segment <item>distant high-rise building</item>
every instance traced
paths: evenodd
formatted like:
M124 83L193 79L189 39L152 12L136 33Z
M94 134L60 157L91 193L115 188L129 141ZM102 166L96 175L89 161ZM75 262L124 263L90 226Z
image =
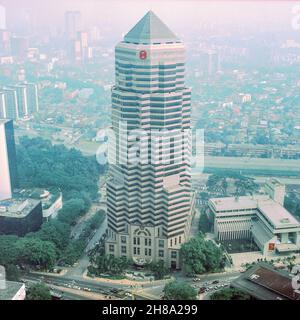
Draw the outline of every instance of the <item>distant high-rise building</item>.
M0 200L11 199L14 189L18 187L18 183L17 164L15 144L14 134L13 121L11 120L0 120L0 174L1 177L0 182Z
M4 88L1 90L4 94L4 98L3 113L3 118L7 119L11 119L15 120L19 118L18 103L17 93L15 89L8 88Z
M1 4L0 7L0 30L5 30L7 29L6 22L6 11L5 6L4 8Z
M36 84L34 83L24 83L25 88L26 86L27 92L27 97L28 111L29 115L32 115L34 113L39 111L39 105L38 92L38 88Z
M6 110L5 97L5 93L0 91L0 119L4 119L8 118L6 116Z
M219 70L220 72L220 57L218 52L213 50L205 50L207 51L202 51L200 54L200 70L202 74L207 76L211 76L215 75Z
M71 55L76 62L83 62L88 60L92 58L92 49L89 45L89 39L88 32L82 31L81 31L77 33L77 35L76 39L73 43L73 52L71 52Z
M16 120L20 118L28 117L35 113L39 111L38 89L36 84L30 83L25 82L14 86L10 86L0 89L0 118L5 119L11 119Z
M11 37L10 32L9 32L5 30L0 30L0 55L9 55L11 52Z
M15 85L17 86L13 86L10 88L16 90L17 96L18 115L19 118L21 118L25 117L29 115L28 109L27 94L27 89L25 85Z
M79 32L81 28L81 15L80 11L67 11L65 14L65 33L68 39L73 40L75 40L77 36L77 32Z
M124 256L134 261L138 265L143 265L152 261L163 261L167 267L179 268L179 249L189 238L191 220L194 212L194 196L191 190L190 164L191 156L191 90L185 86L184 76L185 72L185 46L177 37L151 10L126 35L123 41L118 44L115 51L116 71L116 83L112 90L112 128L116 142L112 143L109 154L116 158L111 164L107 185L108 235L105 248L107 253L120 257ZM138 162L129 160L132 155L131 150L136 150L132 153L138 156ZM141 134L138 138L128 137L133 134ZM138 139L140 143L140 148L134 149ZM155 145L155 141L160 141L159 146Z
M29 46L29 41L27 37L12 37L11 42L11 47L12 55L17 57L20 58L25 58L27 55L28 50Z

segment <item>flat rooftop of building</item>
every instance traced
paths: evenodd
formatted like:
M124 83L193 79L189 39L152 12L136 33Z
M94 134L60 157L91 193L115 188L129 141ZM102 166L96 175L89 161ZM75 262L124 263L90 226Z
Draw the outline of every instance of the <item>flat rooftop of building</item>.
M299 225L300 227L300 223L297 220L297 219L292 216L289 211L286 210L283 206L271 199L267 200L258 202L258 210L271 222L273 226L277 228L284 227Z
M3 300L12 300L19 291L24 285L25 284L20 282L6 281L6 287L5 289L1 289L0 287L0 301Z
M272 266L268 264L264 263L259 263L245 272L238 278L234 280L231 284L234 287L246 292L252 296L260 300L300 300L300 292L295 290L292 286L292 278L286 271L277 270Z
M24 198L28 198L37 200L42 201L43 208L46 209L50 207L59 198L61 194L61 192L59 188L51 188L51 190L47 190L42 188L34 188L30 189L23 189L14 194L15 199L16 198L20 197L21 199Z
M4 200L0 201L0 217L2 216L16 218L23 218L27 216L32 210L34 208L38 205L40 201L39 200L31 199L7 199L9 200Z
M209 200L216 212L230 212L248 210L252 209L257 210L262 213L269 222L276 228L294 226L298 225L300 227L299 221L288 211L281 205L272 199L267 195L257 195L253 196L244 196L237 198L233 197L219 198L213 198Z
M270 198L266 195L256 195L254 196L248 196L234 197L214 198L210 199L210 201L213 205L214 208L217 212L222 211L233 211L245 209L257 209L258 205L258 201L262 200L266 200Z

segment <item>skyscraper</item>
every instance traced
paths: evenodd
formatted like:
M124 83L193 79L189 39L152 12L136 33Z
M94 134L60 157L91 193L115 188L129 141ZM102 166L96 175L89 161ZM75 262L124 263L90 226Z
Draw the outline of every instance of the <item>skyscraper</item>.
M65 31L66 35L69 40L75 40L77 36L77 32L81 31L80 30L81 18L81 13L78 11L67 11L65 14Z
M29 83L28 82L24 83L24 85L26 87L27 93L27 97L28 111L29 115L32 115L34 113L39 111L39 107L38 90L38 86L34 83Z
M0 120L0 173L1 178L0 181L0 200L11 199L13 191L18 185L17 171L16 154L14 135L13 120Z
M108 230L106 245L106 253L119 257L124 256L131 259L138 265L161 260L170 268L179 268L179 248L189 237L191 220L194 212L194 197L191 191L190 173L191 143L191 90L185 86L184 76L185 72L185 47L177 37L151 10L125 35L124 40L116 46L115 55L116 66L115 71L116 83L112 90L112 134L115 140L110 145L110 169L107 184Z
M3 105L2 106L3 114L3 118L7 119L11 119L15 120L19 118L18 107L18 102L17 93L15 89L7 88L2 89L2 91L4 94L4 96L2 102L4 101Z
M0 30L6 30L6 13L5 6L4 8L1 4L0 7Z

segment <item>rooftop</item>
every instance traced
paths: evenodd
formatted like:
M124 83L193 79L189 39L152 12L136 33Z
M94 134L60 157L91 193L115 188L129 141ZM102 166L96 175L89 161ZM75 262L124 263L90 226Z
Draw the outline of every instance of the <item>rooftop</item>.
M150 11L124 36L124 41L132 43L145 44L166 43L171 42L171 43L180 41L176 35L151 11Z
M40 201L32 199L8 199L10 200L6 200L0 201L0 217L3 216L15 218L23 218L27 216L32 210L34 208L38 205Z
M231 283L232 286L246 292L252 296L260 300L300 300L300 293L293 289L292 284L292 279L290 275L286 272L277 270L273 267L267 264L263 263L259 263L253 267L248 270L238 278Z
M269 197L265 195L256 195L254 196L250 196L232 197L218 198L214 198L210 199L210 201L213 205L216 211L233 211L245 209L256 209L258 205L258 201L260 200L264 200L269 199Z
M11 281L6 281L6 289L0 289L0 301L3 300L12 300L24 285L24 283L15 282Z
M282 206L278 203L271 199L264 201L260 201L258 204L258 208L261 213L276 227L287 227L290 225L299 225L299 222Z
M219 198L214 198L210 199L210 202L213 206L216 212L227 212L247 210L255 209L265 216L270 223L276 228L293 226L297 225L300 226L299 222L284 207L266 195L256 195L252 196L244 196L237 198L233 197Z

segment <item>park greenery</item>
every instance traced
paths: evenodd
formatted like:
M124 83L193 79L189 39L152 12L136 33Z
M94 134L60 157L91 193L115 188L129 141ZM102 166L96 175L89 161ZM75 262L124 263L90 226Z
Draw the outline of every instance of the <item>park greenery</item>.
M39 187L42 188L57 187L61 189L63 193L64 199L68 200L73 199L82 199L86 204L88 199L92 200L96 199L98 190L97 186L100 169L95 157L87 157L82 155L81 152L75 149L68 149L62 145L53 145L50 141L39 138L35 138L31 139L27 137L21 137L17 148L18 168L20 187L25 188Z
M250 300L252 299L251 296L244 292L240 290L233 288L227 288L216 291L212 294L210 298L212 300Z
M200 274L208 272L216 272L221 271L225 268L226 258L223 249L210 240L205 240L202 234L199 234L197 237L193 238L181 246L180 253L182 258L184 271L188 275Z
M89 275L98 276L105 274L113 275L118 276L123 275L131 263L126 257L121 257L119 258L112 255L99 255L97 256L91 260L91 264L88 268L88 271Z
M212 232L213 228L213 223L209 218L205 212L202 212L200 216L199 223L199 231L203 233L203 234L207 233Z
M197 291L192 287L188 284L184 282L173 281L166 284L164 290L164 298L167 300L195 300L197 296Z
M30 286L27 292L26 296L26 300L51 300L51 294L49 289L46 285L37 283L39 284L34 284Z
M22 137L17 149L19 180L20 188L33 188L37 187L48 189L52 187L58 188L63 192L64 204L56 218L44 223L39 231L28 234L24 237L0 235L0 264L5 266L9 275L14 279L18 278L18 268L30 268L44 270L51 270L57 262L61 265L72 265L80 258L86 246L90 235L104 221L105 213L100 211L86 222L83 234L76 240L71 238L71 230L77 220L89 210L92 201L97 199L99 168L95 158L85 157L78 151L74 149L70 150L63 146L54 146L48 141L38 138L30 139L26 137Z
M224 172L220 171L220 172L210 175L207 182L207 186L209 193L214 194L218 196L228 196L228 191L230 183L235 187L234 196L244 196L248 194L253 194L257 193L259 189L259 185L255 182L253 178L248 177L244 176L237 172L233 171L228 171Z

